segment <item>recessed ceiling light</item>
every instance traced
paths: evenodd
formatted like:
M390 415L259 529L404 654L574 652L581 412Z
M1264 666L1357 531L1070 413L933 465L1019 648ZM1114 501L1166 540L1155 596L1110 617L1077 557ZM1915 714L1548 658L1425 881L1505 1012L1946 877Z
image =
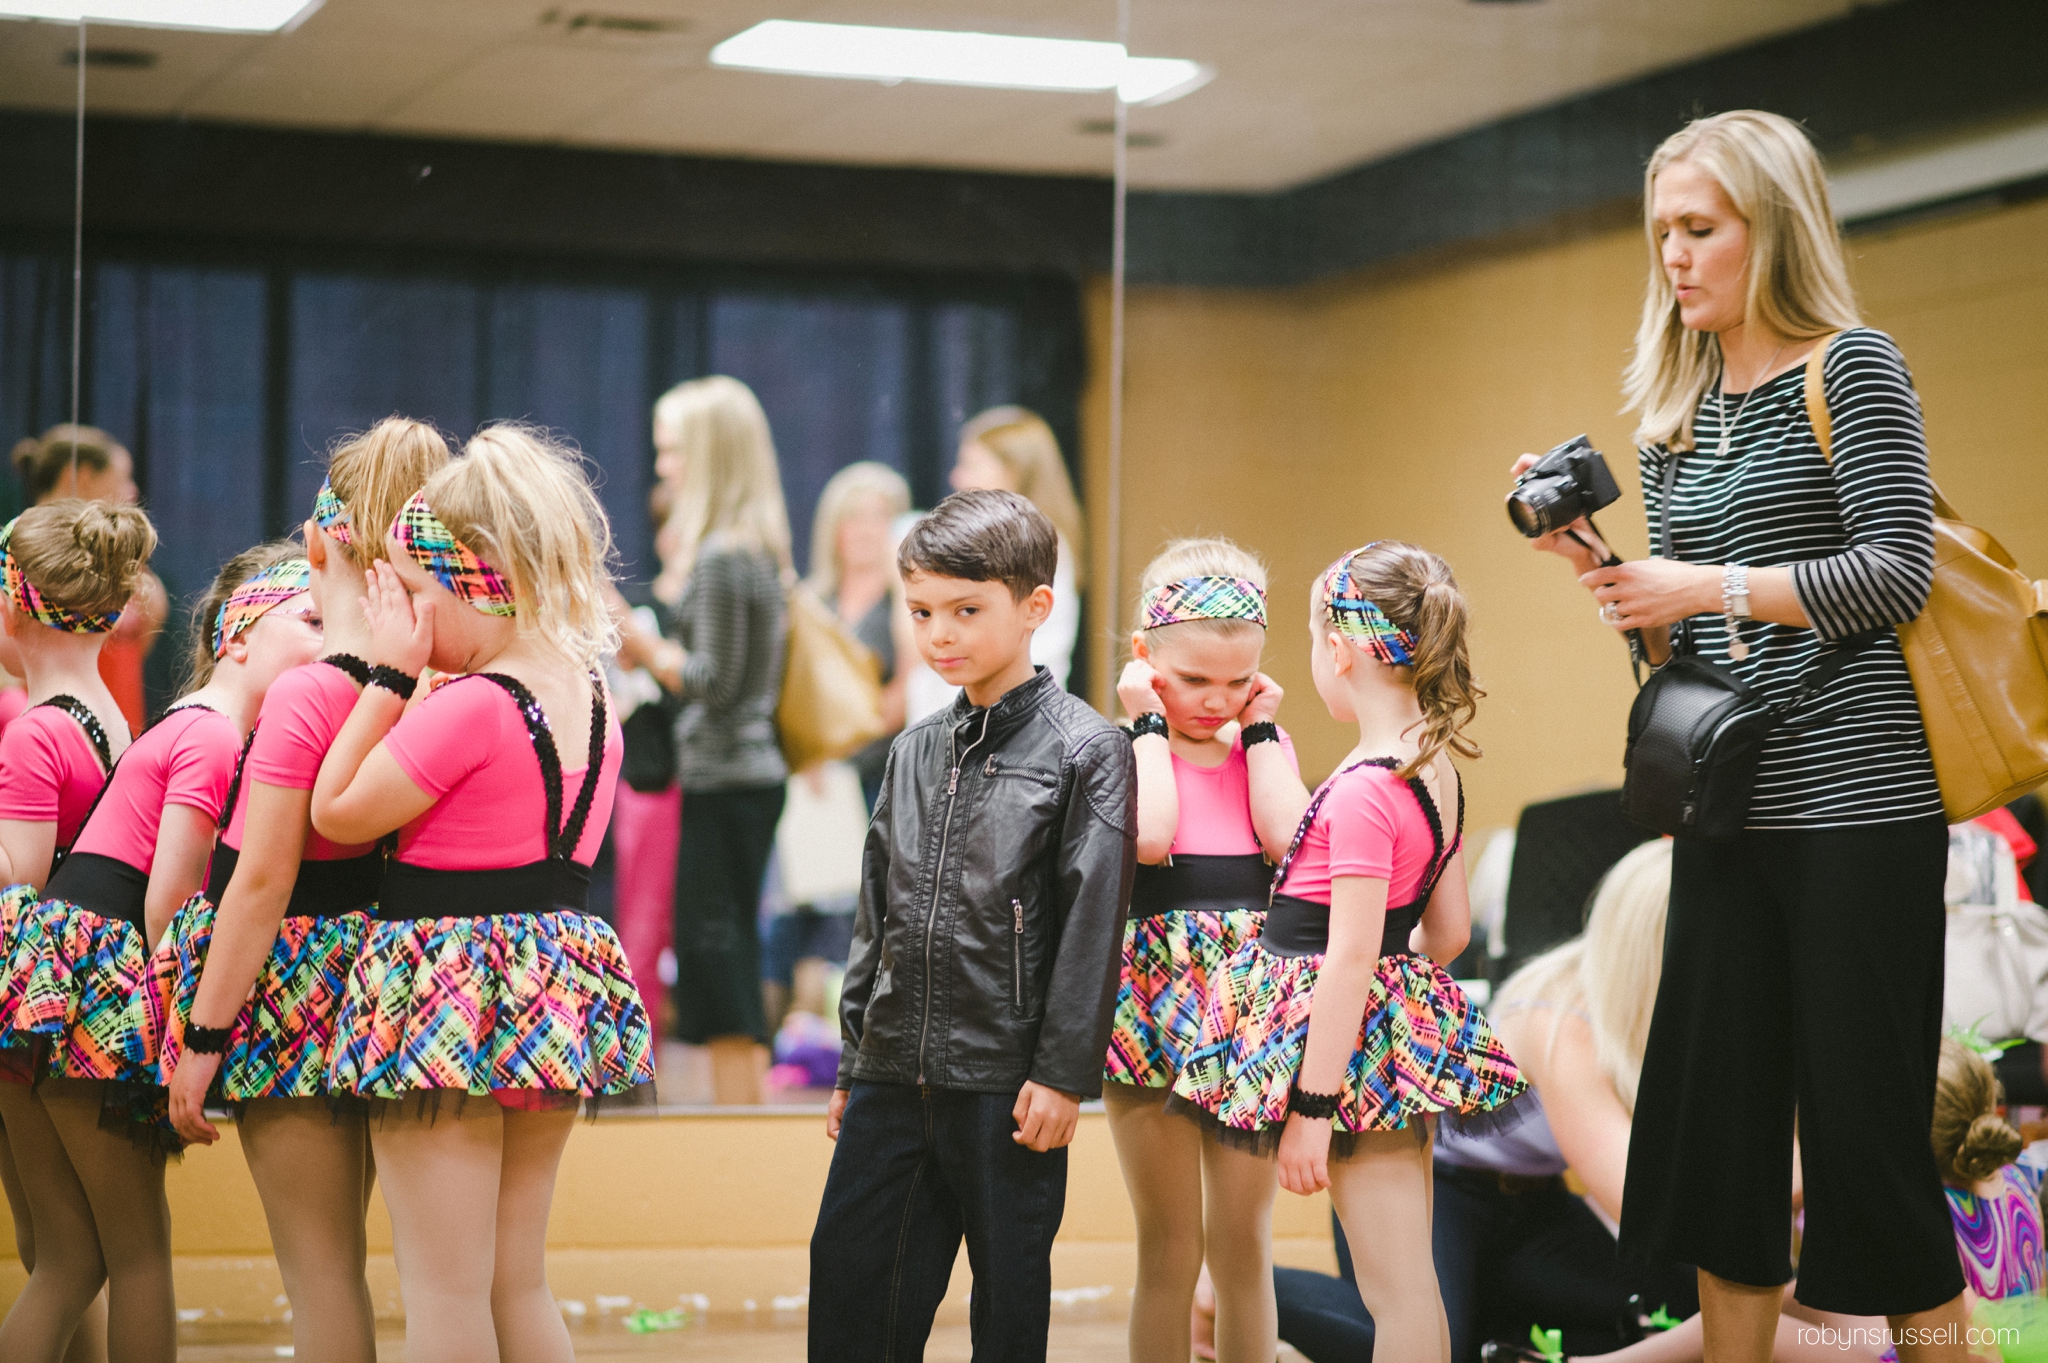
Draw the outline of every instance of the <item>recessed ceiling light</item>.
M1127 104L1161 104L1204 85L1215 73L1198 62L1180 59L1132 57L1117 43L938 30L893 28L769 19L716 45L709 56L714 65L781 73L896 82L904 81L1052 91L1118 91Z
M152 27L254 32L290 30L321 6L322 0L0 0L0 18L55 20L74 24L81 21Z

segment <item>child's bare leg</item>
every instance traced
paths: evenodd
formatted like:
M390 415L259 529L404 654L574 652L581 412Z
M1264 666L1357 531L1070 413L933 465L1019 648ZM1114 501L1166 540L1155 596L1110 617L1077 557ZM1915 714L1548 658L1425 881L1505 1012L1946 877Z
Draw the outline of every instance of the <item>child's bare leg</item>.
M365 1275L367 1240L364 1215L371 1180L367 1121L361 1114L335 1116L322 1098L268 1098L247 1102L239 1121L240 1143L263 1203L267 1224L292 1310L293 1346L296 1358L321 1363L375 1363L374 1310Z
M1195 1122L1164 1112L1165 1091L1111 1083L1104 1085L1104 1104L1136 1221L1138 1241L1138 1272L1129 1325L1129 1352L1132 1363L1185 1363L1190 1353L1190 1306L1203 1259L1203 1135Z
M499 1108L492 1100L445 1093L436 1113L391 1111L371 1118L371 1141L394 1232L394 1248L406 1317L406 1357L409 1363L497 1363L500 1357L491 1308L491 1298L504 1125Z
M1449 1363L1447 1325L1431 1253L1429 1150L1426 1132L1419 1129L1362 1134L1352 1158L1330 1160L1331 1195L1351 1249L1361 1297L1375 1323L1375 1363Z
M545 1266L546 1230L559 1162L576 1117L574 1108L558 1112L506 1112L497 1208L495 1263L491 1288L491 1308L502 1359L507 1363L570 1363L574 1353L563 1318L547 1284Z
M1216 1346L1218 1363L1263 1363L1276 1355L1278 1343L1271 1242L1271 1211L1278 1184L1276 1161L1234 1149L1211 1137L1203 1142L1202 1168L1205 1191L1206 1252L1216 1297Z

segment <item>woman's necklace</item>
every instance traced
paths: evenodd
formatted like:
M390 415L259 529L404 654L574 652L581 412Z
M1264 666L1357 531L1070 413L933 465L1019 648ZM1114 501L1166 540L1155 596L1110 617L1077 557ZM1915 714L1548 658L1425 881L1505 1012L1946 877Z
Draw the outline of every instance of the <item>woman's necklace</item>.
M1717 452L1717 458L1725 459L1729 454L1734 430L1748 404L1764 381L1761 376L1746 392L1743 400L1739 403L1733 420L1725 420L1725 389L1726 371L1724 362L1723 382L1717 390L1717 419L1723 424ZM1781 344L1761 371L1761 375L1769 375L1785 346Z

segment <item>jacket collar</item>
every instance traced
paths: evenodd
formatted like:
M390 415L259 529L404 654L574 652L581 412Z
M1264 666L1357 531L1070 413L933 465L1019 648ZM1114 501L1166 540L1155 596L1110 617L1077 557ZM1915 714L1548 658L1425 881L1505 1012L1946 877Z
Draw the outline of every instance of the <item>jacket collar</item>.
M976 707L969 702L964 690L956 696L948 716L948 722L956 732L966 731L968 737L977 738L985 733L988 737L999 737L1017 727L1033 713L1055 689L1053 675L1045 665L1036 665L1032 678L1007 692L991 707Z

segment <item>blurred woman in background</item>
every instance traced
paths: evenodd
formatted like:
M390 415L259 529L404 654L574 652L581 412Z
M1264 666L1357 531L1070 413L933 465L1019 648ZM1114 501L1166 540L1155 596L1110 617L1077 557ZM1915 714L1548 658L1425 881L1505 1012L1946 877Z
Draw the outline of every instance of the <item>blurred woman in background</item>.
M49 428L39 439L25 439L15 446L11 456L25 495L32 506L67 498L121 505L135 504L139 499L132 454L107 432L97 427L64 423ZM148 720L143 666L168 617L168 597L162 581L146 568L138 580L134 597L121 612L120 621L100 652L99 668L132 730L139 733Z
M859 774L866 802L872 809L891 741L904 725L903 689L892 622L896 583L892 526L910 508L910 488L899 473L878 461L860 461L842 468L824 485L814 518L808 584L817 597L835 610L843 624L881 661L882 709L887 732L850 759Z
M1085 586L1082 557L1087 547L1083 515L1053 430L1043 418L1020 406L1001 406L984 411L965 424L950 481L955 490L998 489L1021 493L1051 520L1059 535L1059 559L1054 584L1055 603L1050 617L1032 638L1032 661L1050 668L1061 688L1067 684L1080 622L1079 594Z
M769 1037L760 985L759 902L788 776L775 725L786 644L785 574L791 572L790 533L776 454L765 415L750 388L734 378L715 376L682 383L659 398L654 411L658 476L673 487L673 504L659 540L663 563L653 591L672 616L674 638L629 638L619 655L622 666L645 666L684 704L676 726L677 767L683 802L675 902L675 1034L680 1040L710 1048L715 1101L727 1105L759 1102Z

